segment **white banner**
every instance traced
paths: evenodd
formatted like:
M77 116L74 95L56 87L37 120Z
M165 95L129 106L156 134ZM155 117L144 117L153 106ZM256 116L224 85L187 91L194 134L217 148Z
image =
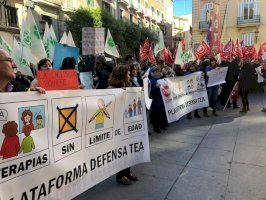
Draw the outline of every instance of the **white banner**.
M161 84L161 91L165 107L166 115L169 123L179 120L183 116L194 110L205 107L209 107L209 103L206 88L204 76L201 72L197 72L186 76L178 77L163 79L159 80L158 84Z
M83 27L82 30L82 55L92 55L103 54L105 49L105 42L104 44L105 38L105 29L103 28L99 28Z
M1 147L0 170L0 200L43 199L71 199L119 171L139 163L150 161L150 157L145 104L141 88L129 88L125 90L121 89L97 90L55 91L42 95L35 93L22 93L0 94L0 143Z
M220 68L214 69L208 72L207 74L209 78L208 81L207 87L209 87L222 84L226 82L225 79L227 74L228 68L229 67L224 67Z

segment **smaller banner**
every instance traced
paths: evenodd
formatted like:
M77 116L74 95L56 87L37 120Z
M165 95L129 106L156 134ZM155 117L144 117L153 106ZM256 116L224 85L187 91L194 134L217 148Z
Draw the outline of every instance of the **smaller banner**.
M99 28L83 27L82 32L82 54L84 55L88 55L103 54L105 49L105 42L104 44L105 38L105 29L103 28Z
M161 92L163 99L165 107L166 115L169 123L179 120L183 116L197 109L210 106L209 105L208 97L207 93L204 76L201 72L196 72L189 75L180 77L176 77L164 79L159 80L158 83L161 84Z
M225 79L227 74L228 68L229 67L222 67L224 68L220 68L214 69L212 70L207 73L208 77L209 77L207 87L211 87L217 85L219 85L225 83Z
M64 59L64 58L69 57L74 57L76 62L76 66L78 64L79 50L79 48L73 47L68 46L57 43L55 46L53 66L53 68L57 70L61 69L62 63Z
M37 77L39 86L45 89L46 90L64 90L79 89L79 86L77 72L74 70L49 70L47 71L38 71Z

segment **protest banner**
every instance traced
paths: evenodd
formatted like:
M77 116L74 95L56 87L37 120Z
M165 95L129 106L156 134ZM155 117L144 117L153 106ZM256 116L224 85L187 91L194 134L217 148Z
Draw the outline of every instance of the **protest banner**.
M208 77L208 82L207 87L209 87L222 84L226 82L225 79L227 74L228 68L229 67L222 67L224 68L220 68L214 69L208 72L207 74L209 78Z
M48 92L44 95L23 93L0 94L0 131L5 134L0 134L0 143L2 147L0 162L0 200L45 199L71 199L121 170L139 163L150 161L150 157L145 106L141 88L128 88L127 90L119 89L100 90L56 91Z
M46 90L64 90L79 89L78 77L77 74L76 70L49 70L45 71L38 71L37 74L38 85Z
M92 55L103 54L105 50L105 42L104 44L105 38L105 29L103 28L99 28L83 27L82 30L82 55Z
M67 46L63 45L59 43L58 42L55 46L54 55L53 68L57 70L59 70L60 69L62 65L62 61L67 57L74 57L76 62L76 66L78 64L79 50L79 48Z
M165 107L166 115L169 123L179 120L183 116L197 109L209 106L208 98L206 89L205 80L202 72L197 72L186 76L162 79L157 82L161 85L160 87Z
M92 72L83 72L79 73L79 75L81 83L85 86L85 89L92 89L93 87L93 83Z

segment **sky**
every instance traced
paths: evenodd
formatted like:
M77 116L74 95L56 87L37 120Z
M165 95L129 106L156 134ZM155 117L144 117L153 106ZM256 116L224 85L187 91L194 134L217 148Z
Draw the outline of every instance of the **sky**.
M180 16L190 14L192 13L192 0L174 0L174 16Z

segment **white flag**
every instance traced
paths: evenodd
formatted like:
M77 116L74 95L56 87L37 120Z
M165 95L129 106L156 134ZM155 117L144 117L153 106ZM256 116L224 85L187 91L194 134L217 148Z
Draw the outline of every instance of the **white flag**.
M165 48L164 41L163 33L160 29L159 35L159 39L158 42L155 46L154 51L155 56L162 50Z
M67 42L67 37L68 37L66 33L67 32L64 32L62 37L60 41L61 44L65 44L66 46Z
M180 41L179 43L175 59L174 64L179 65L181 65L181 67L184 65L182 55L183 57L183 53L182 44Z
M26 20L22 23L21 38L21 39L23 46L27 47L35 58L38 61L44 58L47 58L47 55L41 38L40 33L36 24L33 16L30 9L28 9Z
M116 47L116 45L113 39L109 30L108 28L107 35L105 45L105 51L106 53L115 57L119 58L120 56Z
M10 56L12 54L12 50L9 44L6 42L2 36L0 36L0 49L2 49L9 53Z
M67 45L72 47L76 47L76 46L73 39L72 33L69 31L67 38L67 42L66 43Z
M14 60L14 61L18 68L18 72L19 70L22 74L30 76L33 76L32 72L30 68L30 64L28 60L29 59L33 59L34 61L34 58L26 58L28 53L29 56L30 54L30 52L28 52L27 48L23 47L23 46L18 44L17 40L14 37L13 46L13 51L12 55L11 55Z

